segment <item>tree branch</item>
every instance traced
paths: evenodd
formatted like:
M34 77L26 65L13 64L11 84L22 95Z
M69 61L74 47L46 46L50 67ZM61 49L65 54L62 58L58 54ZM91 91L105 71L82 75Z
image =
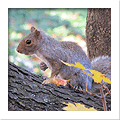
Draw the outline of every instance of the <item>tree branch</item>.
M39 76L28 71L11 63L9 63L8 70L9 68L8 77L8 110L11 111L62 111L62 108L66 106L63 102L67 103L68 102L74 103L79 103L83 104L87 107L93 107L98 110L100 111L104 111L103 110L102 100L94 96L87 94L89 93L84 93L74 89L69 86L70 85L64 86L56 86L51 84L45 85L41 85L41 83L47 78L44 76ZM110 110L111 110L111 98L108 94L106 97L107 105L107 109Z

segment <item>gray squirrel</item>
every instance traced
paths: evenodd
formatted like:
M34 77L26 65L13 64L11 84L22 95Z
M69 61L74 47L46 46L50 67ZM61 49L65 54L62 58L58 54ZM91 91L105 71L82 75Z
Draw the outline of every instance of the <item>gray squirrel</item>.
M80 46L73 42L64 41L60 41L56 40L50 36L46 34L43 30L37 30L36 28L32 27L31 26L31 30L30 34L25 37L19 44L16 50L20 53L22 54L29 55L35 55L42 61L40 64L40 68L45 71L48 68L50 68L51 72L51 78L59 76L57 77L59 77L66 80L70 80L70 84L71 84L75 87L80 88L83 90L87 89L86 88L87 76L86 74L83 74L83 72L81 69L74 67L70 66L72 67L66 65L59 60L61 60L68 63L72 63L75 64L75 62L79 62L87 69L99 69L99 63L102 65L106 62L105 66L103 65L103 70L101 67L101 70L105 71L106 71L107 68L109 68L110 64L108 64L110 61L110 57L100 57L97 59L92 61L92 65L87 56ZM92 78L89 76L88 75L87 91L91 90L93 82ZM112 75L108 74L106 75L111 75L107 77L109 77ZM102 59L104 58L104 62ZM102 71L99 72L101 72L104 74ZM98 63L96 63L97 61Z

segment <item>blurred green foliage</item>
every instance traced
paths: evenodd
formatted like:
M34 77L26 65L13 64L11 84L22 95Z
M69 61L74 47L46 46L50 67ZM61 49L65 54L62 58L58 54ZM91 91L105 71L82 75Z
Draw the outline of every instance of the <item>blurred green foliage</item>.
M48 34L58 40L62 40L64 37L68 36L72 36L73 38L80 33L81 37L85 38L86 17L87 13L87 9L8 9L9 27L8 26L9 41L9 45L8 49L9 55L9 61L10 61L16 64L16 65L25 67L32 71L37 73L38 74L42 74L41 69L40 71L38 63L39 64L37 60L32 60L30 56L19 54L16 51L16 49L19 43L26 35L30 33L30 27L33 26L34 26L39 29L39 28L42 29Z

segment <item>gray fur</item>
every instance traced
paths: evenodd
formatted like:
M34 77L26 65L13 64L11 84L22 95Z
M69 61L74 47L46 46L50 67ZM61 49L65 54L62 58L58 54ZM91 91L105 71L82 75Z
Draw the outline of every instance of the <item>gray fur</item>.
M87 75L83 74L83 72L82 70L78 68L72 67L67 66L60 61L61 60L65 61L63 62L71 63L75 64L75 62L79 62L87 69L92 69L91 64L88 58L80 46L73 42L58 41L48 35L43 31L42 30L38 31L32 27L31 32L31 33L22 40L19 45L17 49L17 51L23 54L30 55L34 54L51 69L52 73L51 72L51 77L58 76L62 78L67 80L69 79L71 84L76 87L78 86L84 90L86 89ZM87 89L90 90L92 86L92 78L88 77L88 84ZM31 40L31 45L28 45L24 42L28 39Z

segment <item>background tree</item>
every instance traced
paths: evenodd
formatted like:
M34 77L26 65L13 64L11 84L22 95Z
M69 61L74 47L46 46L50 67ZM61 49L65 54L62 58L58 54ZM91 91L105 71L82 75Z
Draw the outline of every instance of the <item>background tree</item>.
M104 55L108 55L111 56L111 9L109 8L99 8L93 9L94 8L90 9L87 9L87 18L86 33L86 37L88 53L89 59L91 60L96 57Z

